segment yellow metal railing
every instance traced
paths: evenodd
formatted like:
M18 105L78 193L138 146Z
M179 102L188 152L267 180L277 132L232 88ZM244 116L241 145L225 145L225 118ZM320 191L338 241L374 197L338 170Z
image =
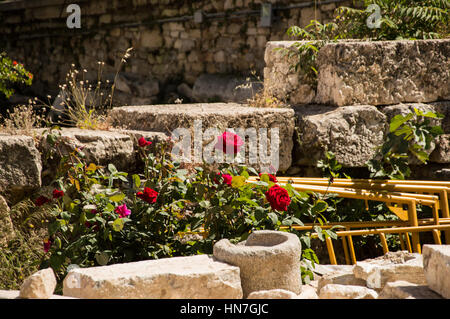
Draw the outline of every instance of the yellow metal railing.
M374 180L354 179L335 179L331 184L328 179L320 178L277 177L278 183L282 185L289 182L295 190L325 194L330 193L336 194L340 197L364 200L368 208L368 201L386 202L387 207L399 217L400 221L329 223L321 227L326 228L338 225L345 227L344 231L335 232L341 239L347 264L356 263L356 259L353 244L352 236L379 234L384 253L389 250L385 236L386 232L399 234L401 248L413 252L421 252L419 237L419 232L432 231L435 243L440 244L441 238L440 230L444 230L446 243L450 244L450 221L448 199L448 193L450 193L450 182L432 181ZM423 219L418 219L416 204L432 207L433 218ZM331 238L327 237L326 242L331 264L337 263ZM302 226L296 225L290 226L297 230L312 230L314 224L306 224ZM250 177L247 182L254 183L260 179L257 177ZM411 244L408 233L411 233ZM407 209L402 208L405 204Z

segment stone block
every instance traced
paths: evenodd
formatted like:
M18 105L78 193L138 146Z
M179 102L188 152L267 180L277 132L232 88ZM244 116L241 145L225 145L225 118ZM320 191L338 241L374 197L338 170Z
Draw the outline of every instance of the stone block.
M356 278L360 278L366 280L367 287L380 290L389 282L400 281L405 281L420 285L425 285L426 283L422 258L422 255L415 253L409 253L406 251L399 251L395 252L389 252L382 256L372 259L357 262L353 270Z
M69 272L64 281L63 295L68 296L87 299L225 299L242 299L242 291L238 267L232 266L222 262L216 261L213 257L205 255L196 256L164 258L156 260L151 260L97 267L75 269Z
M341 106L358 104L381 105L397 104L403 102L430 102L450 99L450 39L437 40L367 41L349 41L326 44L319 52L317 59L319 69L316 101L317 103Z
M378 299L378 293L374 290L366 287L360 286L347 285L331 284L326 284L319 292L319 299Z
M297 299L319 299L319 297L317 293L317 289L314 287L308 284L309 285L302 285L301 291L299 295L298 294Z
M396 281L394 282L388 282L380 293L377 299L443 299L441 296L433 291L425 285L419 285L415 284L405 281Z
M157 50L161 48L163 44L163 38L160 31L158 30L146 30L142 32L141 31L141 35L140 42L142 46L151 50Z
M325 274L321 277L319 278L318 283L318 290L322 289L325 286L329 284L349 285L356 286L366 286L366 281L360 278L356 278L351 269L350 271L346 272L342 272L338 271Z
M430 156L430 160L431 162L440 163L450 163L450 134L443 134L437 138L435 142L436 146L434 150L431 154Z
M235 245L231 244L228 239L223 239L217 242L213 248L213 254L219 260L239 267L243 292L245 298L252 292L264 290L281 289L287 290L299 295L301 291L301 280L300 267L301 245L297 236L286 232L270 231L264 230L251 233L247 240Z
M446 299L450 299L450 245L423 245L423 265L427 286L439 294Z
M62 141L61 148L64 153L72 152L74 148L79 148L85 155L86 163L94 163L98 165L107 165L111 163L115 165L118 170L123 170L135 166L134 146L130 136L112 131L96 130L92 130L73 128L65 128L60 131ZM43 138L42 141L42 149L45 150L50 147ZM52 163L46 163L46 167L52 169Z
M326 151L330 151L334 153L338 162L345 167L363 167L367 161L373 158L376 153L376 147L383 144L387 122L386 121L386 116L371 105L338 107L326 106L309 105L296 107L296 116L298 120L297 126L300 140L294 149L294 163L298 165L310 165L315 166L318 160L323 159Z
M0 247L3 245L7 244L9 240L11 240L15 235L14 227L12 221L10 217L10 210L7 204L5 199L1 196L0 197Z
M267 95L272 96L293 105L306 104L313 103L315 98L315 89L313 84L300 72L296 72L294 66L298 61L295 55L291 57L285 53L290 52L295 52L296 48L295 43L303 44L307 42L297 41L269 41L266 45L264 59L266 65L264 69L264 90Z
M255 94L262 89L261 83L254 81L249 81L245 78L231 76L227 75L211 74L203 74L198 77L193 86L193 96L197 102L227 102L246 103L248 99L253 98Z
M294 293L290 291L283 289L273 289L271 290L267 290L255 291L249 294L247 298L248 299L298 299L298 296Z
M267 142L267 147L274 148L274 152L267 156L271 165L280 170L285 170L290 167L293 142L292 138L294 131L294 110L287 108L254 108L232 103L216 103L202 104L193 104L151 105L130 106L114 108L110 113L111 124L116 127L134 130L163 132L171 136L175 132L180 133L180 129L187 129L192 142L200 143L198 145L203 146L202 155L206 156L207 147L213 146L217 141L217 136L221 135L226 129L235 129L237 134L239 129L257 132L256 137L258 142L245 139L248 146L258 144L257 150L258 158L244 160L249 165L258 167L268 165L267 159L264 158L264 149L263 144ZM196 163L203 161L192 152L183 155ZM276 155L277 136L279 140L278 155ZM245 149L246 154L251 153ZM196 148L191 145L191 150ZM264 135L267 130L267 136Z
M52 268L46 268L35 273L26 279L21 286L20 291L19 298L35 299L48 299L52 296L55 289L57 283L55 275Z
M0 134L0 192L8 202L13 204L20 200L25 195L30 192L35 190L41 186L41 174L42 168L41 157L35 145L33 138L29 136L17 135L4 135Z

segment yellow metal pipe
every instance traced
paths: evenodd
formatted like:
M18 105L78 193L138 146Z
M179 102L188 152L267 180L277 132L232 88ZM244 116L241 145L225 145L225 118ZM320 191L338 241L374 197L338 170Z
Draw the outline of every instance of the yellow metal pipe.
M380 234L380 239L382 246L384 255L385 254L388 252L389 252L387 241L384 233L380 233L379 236Z
M347 237L348 245L350 253L350 257L351 261L352 264L356 264L356 256L354 247L352 237L353 236L349 235Z
M333 244L331 238L327 236L325 240L326 242L327 247L330 260L330 263L334 265L337 265L337 262L336 257L334 251Z
M347 266L348 265L352 264L351 263L349 255L349 251L348 250L346 238L344 236L342 237L341 238L342 244L344 252L344 254Z
M435 244L441 245L442 244L440 236L440 233L438 229L433 229L432 232Z

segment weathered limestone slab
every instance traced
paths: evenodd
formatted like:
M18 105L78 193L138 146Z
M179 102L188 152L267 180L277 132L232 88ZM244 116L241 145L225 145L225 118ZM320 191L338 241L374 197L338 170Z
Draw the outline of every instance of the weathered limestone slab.
M26 278L21 287L19 296L20 298L43 299L48 299L52 296L56 286L57 282L52 268L47 268L41 270Z
M92 130L73 128L64 128L60 130L62 142L61 147L63 152L72 152L74 148L78 148L85 154L87 163L94 163L98 165L105 165L112 163L120 170L134 165L135 163L133 140L131 140L130 136L116 132L112 132L103 130ZM49 147L43 138L42 142L43 149L47 149Z
M195 256L167 258L97 267L75 269L69 272L64 281L63 295L73 297L95 299L145 299L149 298L154 299L224 299L231 299L242 298L242 291L239 273L239 268L216 260L212 256L202 255Z
M392 282L401 280L410 282L415 284L422 285L426 284L423 266L422 255L415 253L410 253L406 251L399 251L395 252L389 252L382 256L372 259L370 259L356 263L353 270L356 278L360 278L366 280L367 287L377 289L381 289L385 286L387 282Z
M307 284L302 286L301 292L298 296L297 298L300 299L319 299L319 297L317 293L317 289L311 285Z
M301 290L301 280L300 267L301 245L299 240L296 235L285 232L272 231L264 230L251 233L247 240L235 245L231 244L228 239L223 239L217 242L213 248L213 254L217 259L239 267L244 297L255 291L277 289L284 289L299 294Z
M270 290L264 290L251 292L248 296L247 299L298 299L298 296L294 293L290 291L283 289L274 289Z
M322 299L378 299L378 293L374 290L366 287L360 286L345 285L333 284L326 284L319 292L319 298Z
M443 299L441 296L433 291L425 285L419 285L415 284L405 281L396 281L394 282L388 282L380 293L377 299Z
M426 282L429 288L438 293L446 299L450 299L450 245L423 245L423 265L425 274Z
M316 94L314 86L300 73L295 71L294 66L297 62L296 57L290 57L285 53L290 52L294 52L297 50L295 44L307 42L308 41L269 41L266 45L264 60L266 65L264 69L264 90L267 95L276 97L281 100L293 105L313 103Z
M14 237L15 233L13 224L9 214L10 210L7 204L5 199L1 196L0 197L0 246L5 245L8 241Z
M348 42L331 43L324 46L319 52L317 60L319 69L316 102L340 106L357 104L386 105L404 102L431 102L441 100L450 99L450 38L440 40L392 41Z
M318 290L329 284L349 285L358 286L366 286L366 281L360 278L356 278L351 269L350 271L346 272L337 271L335 272L328 273L319 278L318 285Z
M436 139L436 147L430 156L430 161L437 163L450 163L450 134L443 134Z
M243 78L238 78L230 75L210 74L203 74L198 77L193 86L193 96L196 101L201 102L228 102L247 103L247 100L252 98L255 94L263 88L262 83Z
M22 299L20 296L20 290L0 290L0 299ZM54 294L47 299L77 299L75 298L69 297L65 297L60 295L56 295Z
M170 135L183 129L190 131L190 137L192 145L203 146L202 150L203 156L207 147L213 146L217 141L217 136L222 134L227 129L233 129L239 134L239 129L254 130L257 137L256 143L258 156L255 165L265 163L260 158L266 154L270 158L271 152L266 150L272 148L272 140L275 148L277 136L279 140L279 162L279 170L286 170L291 164L291 155L293 146L294 122L294 110L287 108L254 108L234 103L201 103L195 104L148 105L119 107L112 109L110 115L113 127L135 130L163 132ZM192 151L188 156L194 161L202 162ZM246 137L243 149L252 144ZM266 143L267 149L263 147L262 143ZM246 155L250 152L245 150Z
M373 158L376 153L376 147L383 144L385 131L387 123L386 116L375 107L370 105L338 107L309 105L296 108L296 114L298 121L297 125L299 132L299 144L294 151L294 163L298 165L310 165L315 166L318 160L323 159L325 151L332 151L336 156L337 161L345 167L363 167L367 161Z
M41 170L42 172L41 156L36 148L32 137L19 135L0 135L0 193L5 197L8 202L13 203L17 202L24 195L28 192L35 190L41 186Z

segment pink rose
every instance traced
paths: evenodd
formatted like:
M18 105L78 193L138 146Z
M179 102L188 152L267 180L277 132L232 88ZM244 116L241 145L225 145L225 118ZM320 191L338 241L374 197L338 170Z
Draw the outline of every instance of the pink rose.
M218 136L218 140L215 146L216 149L221 150L225 153L228 154L237 154L240 150L240 148L244 143L239 135L229 132L225 132L220 136Z

